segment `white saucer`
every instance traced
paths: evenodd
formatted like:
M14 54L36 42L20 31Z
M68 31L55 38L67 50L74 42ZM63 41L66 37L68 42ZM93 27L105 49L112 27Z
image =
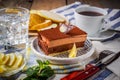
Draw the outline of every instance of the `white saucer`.
M86 37L91 40L100 40L98 41L104 40L111 37L116 33L112 31L103 31L105 32L98 33L92 36L90 36Z

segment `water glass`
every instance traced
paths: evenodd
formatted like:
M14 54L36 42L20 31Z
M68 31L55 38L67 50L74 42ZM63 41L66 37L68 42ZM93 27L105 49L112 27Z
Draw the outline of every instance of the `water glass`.
M5 50L1 50L5 53L5 52L9 53L13 52L17 53L15 52L20 52L24 51L25 52L28 45L28 30L29 14L29 10L25 8L19 7L15 7L17 8L6 8L0 9L0 47L1 47Z

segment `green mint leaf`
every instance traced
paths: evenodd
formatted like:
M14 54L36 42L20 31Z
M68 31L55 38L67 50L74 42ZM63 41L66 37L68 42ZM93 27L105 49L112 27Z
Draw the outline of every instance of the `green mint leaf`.
M30 79L33 80L40 80L42 79L32 78Z
M35 73L34 72L33 68L28 68L26 72L27 76L31 76Z
M48 78L46 77L39 77L39 80L48 80Z
M27 77L22 80L31 80L31 77Z
M37 60L37 62L39 65L34 66L27 69L26 73L28 77L27 77L23 80L46 80L55 74L54 73L54 72L49 65L49 61L44 61L42 62L41 60Z
M44 68L41 72L40 76L49 78L50 76L54 75L54 71L51 69L52 68L48 66Z
M43 64L43 62L41 60L37 60L37 62L41 67Z
M49 60L43 62L44 65L49 65L51 63L48 61Z

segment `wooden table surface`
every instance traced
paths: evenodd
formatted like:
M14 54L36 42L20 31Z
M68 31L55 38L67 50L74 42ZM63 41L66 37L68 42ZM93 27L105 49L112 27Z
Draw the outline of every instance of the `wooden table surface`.
M76 1L80 1L82 3L87 4L91 4L89 5L105 8L115 8L119 9L120 7L120 0L0 0L0 8L8 7L19 6L24 7L30 9L42 10L41 9L49 10L57 8L63 6L70 4Z

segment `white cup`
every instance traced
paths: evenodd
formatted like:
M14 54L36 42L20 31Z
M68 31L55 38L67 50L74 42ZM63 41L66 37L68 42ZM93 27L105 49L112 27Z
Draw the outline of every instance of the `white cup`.
M106 17L107 13L107 11L101 8L89 6L84 6L76 8L74 12L75 14L75 25L77 26L84 31L87 32L88 36L92 36L100 31L101 28L104 24L104 18ZM86 13L83 13L87 11L89 14L84 14ZM91 14L93 15L90 15L90 12L94 12L92 13ZM95 15L93 13L95 12L96 14ZM100 13L98 14L100 15L96 15L97 14Z

